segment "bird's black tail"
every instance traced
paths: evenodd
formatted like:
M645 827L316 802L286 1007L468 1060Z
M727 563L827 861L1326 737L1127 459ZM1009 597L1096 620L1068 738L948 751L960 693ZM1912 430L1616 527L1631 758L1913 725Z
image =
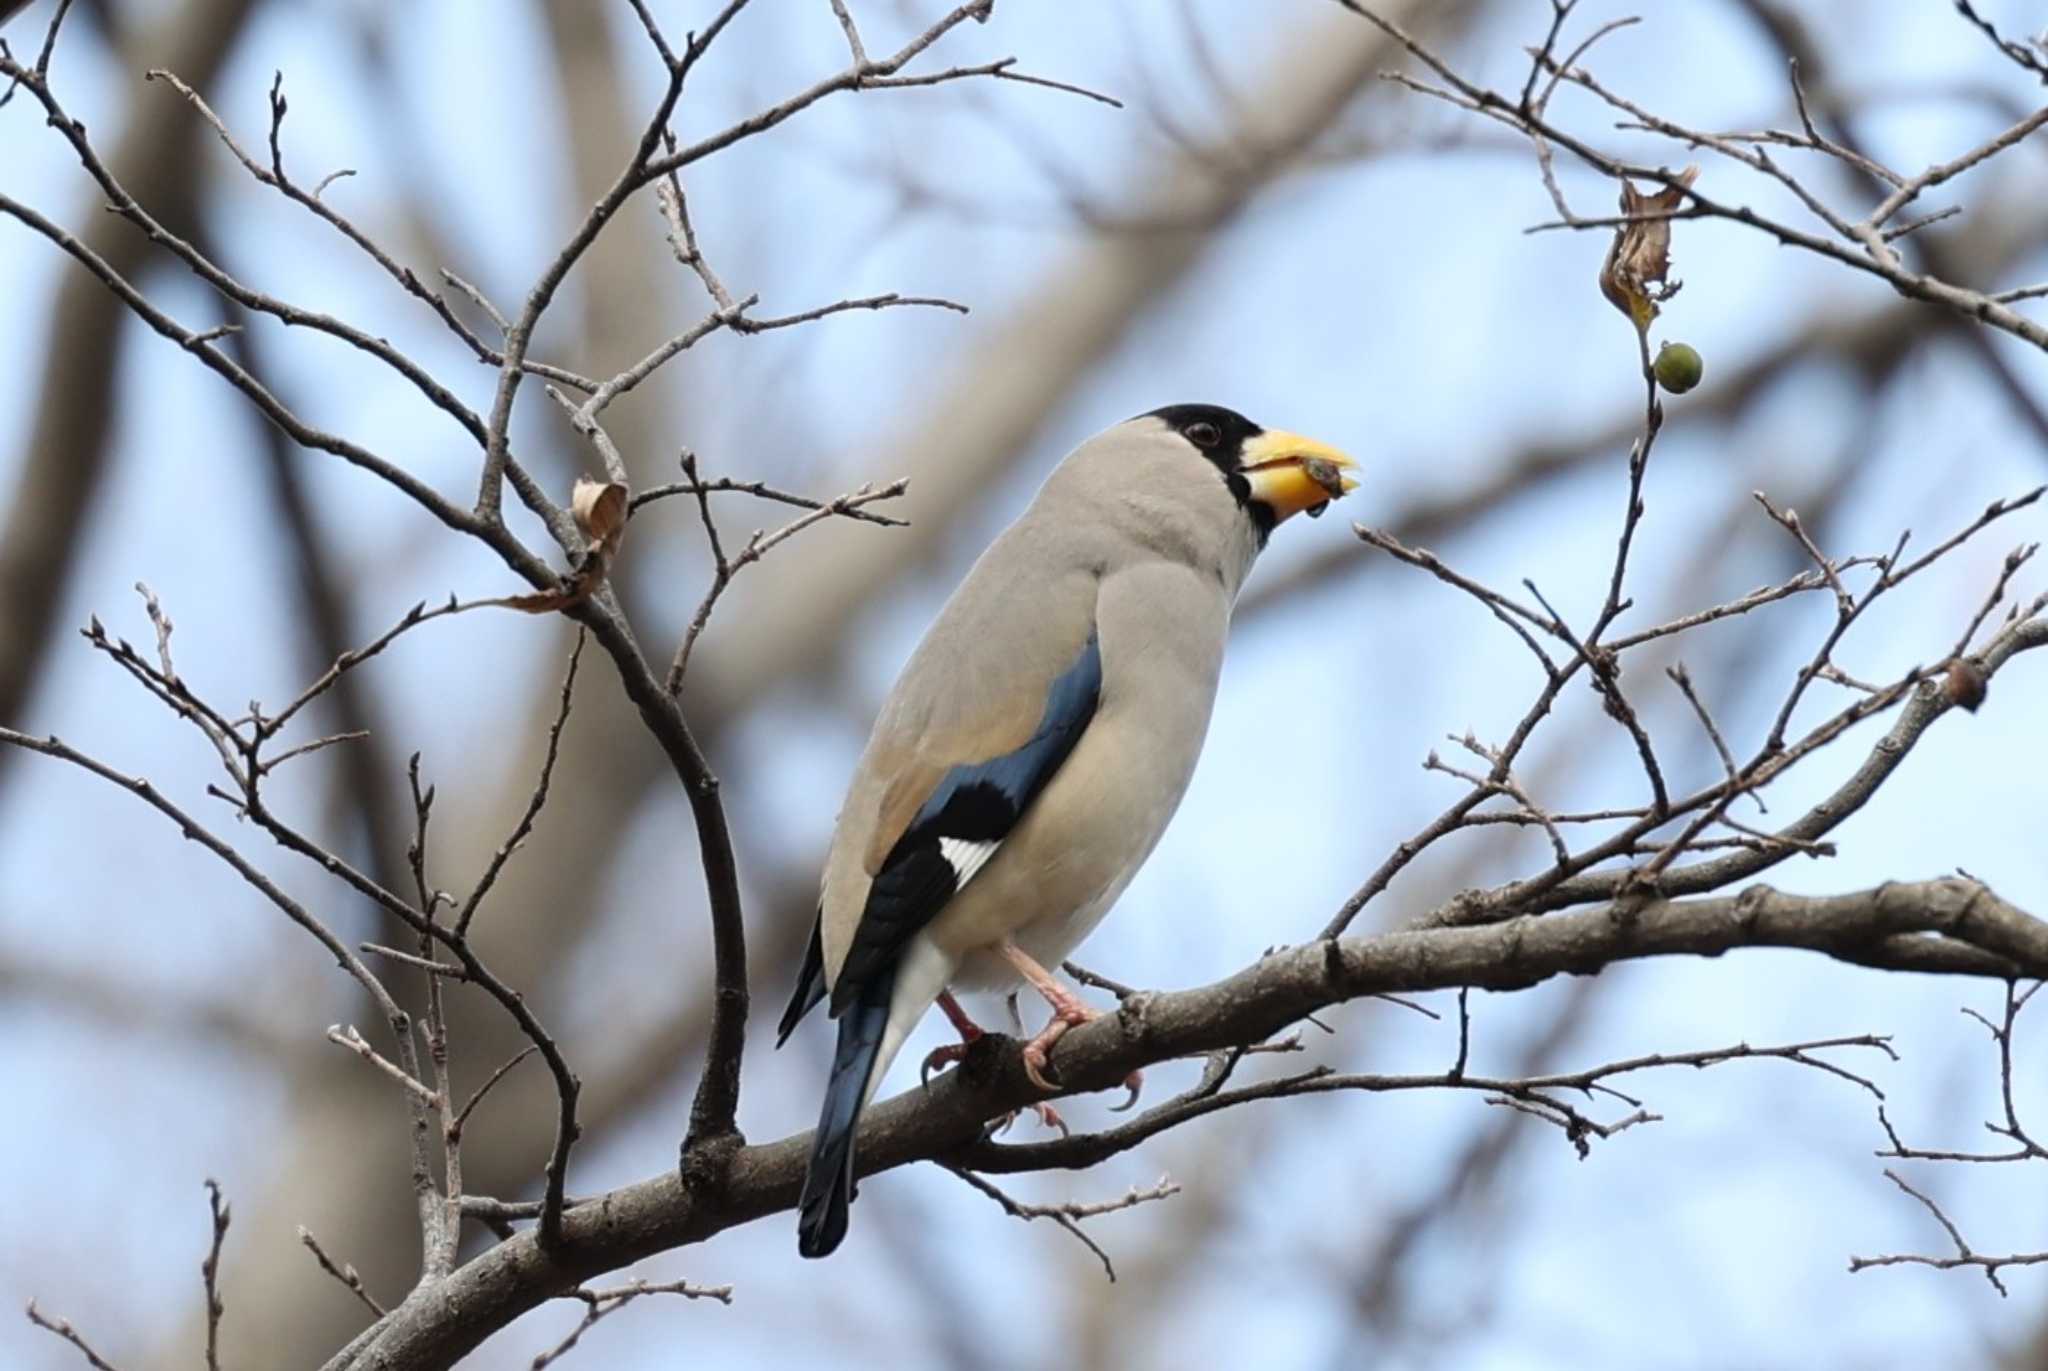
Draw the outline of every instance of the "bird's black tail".
M854 1185L854 1141L857 1124L884 1036L895 982L894 967L870 978L840 1019L836 1050L799 1204L799 1252L806 1258L822 1257L834 1251L845 1236Z
M822 909L814 925L792 997L778 1024L777 1049L785 1044L799 1022L827 994L823 973L822 930Z

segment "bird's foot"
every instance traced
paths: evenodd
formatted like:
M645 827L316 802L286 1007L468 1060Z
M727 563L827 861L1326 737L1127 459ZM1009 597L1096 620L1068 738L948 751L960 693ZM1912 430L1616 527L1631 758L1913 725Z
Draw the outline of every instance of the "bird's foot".
M976 1042L987 1034L967 1015L950 991L946 990L939 994L937 1002L960 1037L960 1043L938 1047L926 1056L921 1067L921 1085L928 1089L931 1073L962 1061Z
M976 1040L984 1035L978 1028L972 1037L955 1044L945 1044L934 1049L925 1057L921 1066L921 1085L928 1089L930 1075L958 1063L966 1058Z
M1070 1028L1103 1016L1102 1012L1081 1006L1079 1013L1058 1013L1042 1032L1025 1044L1022 1050L1023 1063L1026 1075L1040 1089L1053 1093L1060 1089L1044 1075L1051 1047ZM1122 1103L1111 1107L1113 1112L1126 1112L1137 1103L1143 1088L1143 1072L1133 1069L1121 1083L1129 1094Z
M1047 1079L1044 1072L1049 1062L1049 1051L1069 1029L1102 1017L1100 1013L1067 994L1062 1000L1053 1002L1053 1015L1044 1029L1023 1045L1022 1062L1026 1076L1034 1085L1048 1093L1056 1093L1059 1088Z
M928 1089L930 1075L960 1062L967 1054L970 1044L946 1044L934 1049L924 1058L920 1068L921 1086Z
M1048 1102L1038 1102L1021 1109L1013 1110L1001 1116L992 1123L990 1136L997 1136L1007 1131L1027 1109L1036 1116L1039 1123L1049 1129L1055 1129L1064 1137L1071 1137L1071 1130L1059 1112Z
M1022 1055L1026 1076L1040 1089L1053 1093L1058 1089L1044 1075L1051 1048L1068 1029L1102 1017L1104 1012L1090 1007L1008 938L997 945L997 949L1046 1000L1052 1012L1052 1018L1043 1030L1024 1045ZM1142 1072L1133 1070L1122 1083L1129 1093L1123 1104L1113 1107L1113 1112L1123 1112L1134 1106L1142 1090Z

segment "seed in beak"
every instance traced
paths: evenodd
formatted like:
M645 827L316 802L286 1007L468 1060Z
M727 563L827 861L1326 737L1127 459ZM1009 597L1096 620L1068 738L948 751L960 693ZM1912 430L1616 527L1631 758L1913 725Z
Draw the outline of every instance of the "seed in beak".
M1301 459L1302 472L1315 484L1331 494L1333 498L1344 495L1343 479L1338 465L1326 458L1311 456ZM1309 511L1312 515L1321 513L1320 507Z

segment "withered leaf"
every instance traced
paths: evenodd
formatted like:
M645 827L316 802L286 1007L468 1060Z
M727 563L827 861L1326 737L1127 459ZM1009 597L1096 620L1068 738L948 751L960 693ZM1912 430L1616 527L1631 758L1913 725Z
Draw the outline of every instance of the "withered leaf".
M572 490L571 512L579 530L595 544L606 558L615 553L625 528L629 506L629 492L624 484L617 482L599 482L579 477Z
M594 547L562 580L556 589L498 598L476 603L498 605L529 614L545 614L565 610L589 598L603 581L608 559Z
M570 511L577 527L591 543L555 589L479 602L498 605L532 614L553 613L570 607L590 597L604 581L610 562L621 543L630 508L629 488L619 482L601 482L579 477L572 488Z
M1645 334L1658 313L1660 303L1675 294L1679 283L1668 280L1671 221L1668 217L1634 219L1639 215L1667 215L1681 207L1685 191L1699 175L1698 165L1688 165L1675 179L1677 183L1654 193L1639 191L1627 180L1622 181L1620 200L1621 213L1633 220L1619 227L1599 276L1601 292Z

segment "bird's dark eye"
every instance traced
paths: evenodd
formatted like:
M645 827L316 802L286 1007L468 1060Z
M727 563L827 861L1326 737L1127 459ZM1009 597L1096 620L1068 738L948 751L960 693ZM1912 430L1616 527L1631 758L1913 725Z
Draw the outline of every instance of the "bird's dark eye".
M1198 447L1213 448L1222 440L1219 428L1213 423L1206 421L1198 421L1188 426L1184 431L1187 438Z

